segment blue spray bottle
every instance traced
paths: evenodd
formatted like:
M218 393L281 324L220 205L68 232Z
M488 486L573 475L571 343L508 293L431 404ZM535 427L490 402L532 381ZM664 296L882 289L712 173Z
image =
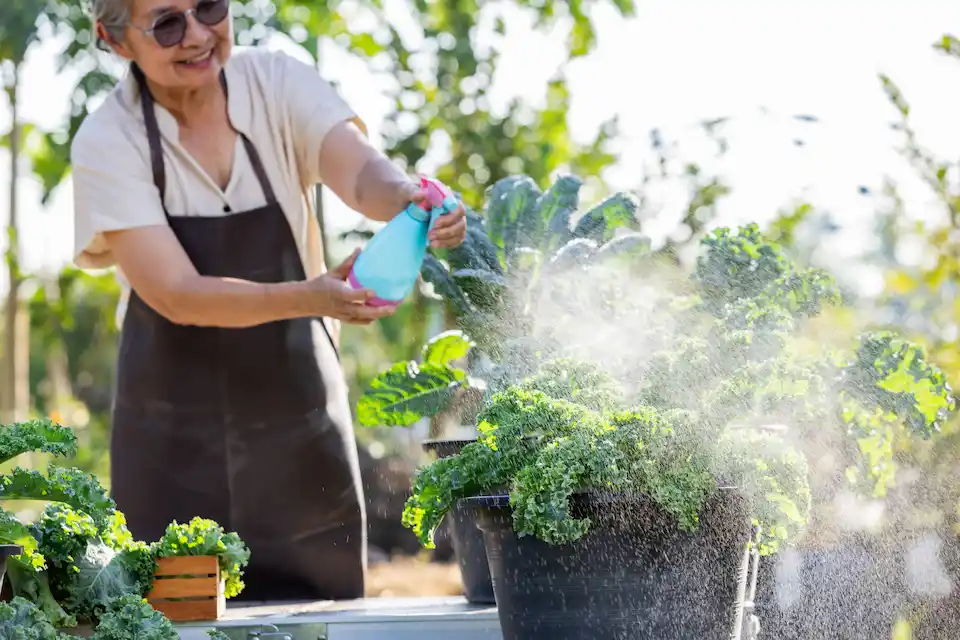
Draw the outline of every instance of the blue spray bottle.
M460 204L448 187L435 180L421 177L421 187L427 194L426 202L420 203L411 202L406 209L383 227L372 239L357 258L349 275L348 282L354 289L363 288L372 290L376 296L366 303L372 306L398 306L412 290L419 276L428 245L428 233L433 223L439 216L455 211Z

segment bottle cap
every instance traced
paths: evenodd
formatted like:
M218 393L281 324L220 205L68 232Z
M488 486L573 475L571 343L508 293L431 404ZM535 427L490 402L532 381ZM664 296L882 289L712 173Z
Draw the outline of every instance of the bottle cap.
M447 199L453 195L450 189L445 185L437 180L421 176L421 187L427 195L427 199L433 209L443 208Z

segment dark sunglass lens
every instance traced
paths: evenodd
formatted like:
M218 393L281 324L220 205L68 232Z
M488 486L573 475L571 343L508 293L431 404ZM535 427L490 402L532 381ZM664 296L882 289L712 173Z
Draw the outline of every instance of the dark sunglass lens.
M202 0L197 4L196 11L196 16L199 22L210 27L220 22L227 16L229 9L229 0Z
M182 41L186 31L186 21L183 14L172 14L161 18L154 24L154 34L155 38L160 45L164 47L170 47L178 44Z

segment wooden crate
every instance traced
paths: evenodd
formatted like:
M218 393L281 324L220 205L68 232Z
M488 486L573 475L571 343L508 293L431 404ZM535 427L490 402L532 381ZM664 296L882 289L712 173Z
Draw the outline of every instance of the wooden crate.
M219 620L225 610L224 581L221 577L217 556L184 556L163 558L158 561L152 588L147 597L149 603L173 622L181 622Z

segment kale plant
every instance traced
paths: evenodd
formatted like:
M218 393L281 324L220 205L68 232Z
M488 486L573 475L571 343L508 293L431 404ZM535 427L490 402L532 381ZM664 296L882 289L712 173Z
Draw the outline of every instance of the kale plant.
M771 534L763 538L763 552L775 551L778 541L803 527L810 504L804 458L771 434L754 434L768 446L752 466L729 454L737 432L727 433L686 410L663 411L647 406L628 407L616 392L590 407L569 400L572 394L560 384L543 384L565 368L565 363L552 363L548 370L496 394L480 415L481 437L452 457L438 459L419 470L402 520L426 547L432 547L434 534L444 517L459 499L495 491L509 491L515 531L520 535L532 535L552 545L576 541L589 531L591 520L572 516L569 503L574 494L584 492L609 492L647 495L683 529L693 531L699 524L699 514L706 500L719 491L719 480L735 482L747 494L762 530ZM589 366L579 363L577 367L583 373ZM552 389L554 397L543 392L542 388Z
M51 464L46 474L16 466L10 473L0 476L0 501L23 500L42 501L62 504L91 515L98 526L105 525L115 511L115 505L95 477L74 468L66 468ZM0 508L0 543L22 545L25 553L7 560L8 575L15 595L21 596L37 604L51 623L58 627L76 626L76 618L68 613L52 594L46 561L31 530L8 512ZM77 441L73 431L46 419L0 426L0 464L5 463L24 453L31 452L46 453L60 458L76 454Z
M735 486L748 497L761 532L761 551L769 554L804 530L813 505L829 504L837 478L823 472L824 453L839 454L839 478L847 478L862 490L882 496L895 477L894 446L902 438L932 438L956 408L951 388L920 347L884 332L866 332L845 348L829 348L805 337L809 320L846 301L835 281L822 270L799 268L753 224L734 231L721 228L703 238L703 251L686 285L664 296L660 307L630 306L638 314L625 322L634 332L620 338L617 348L636 364L614 385L606 372L567 360L547 361L541 369L493 395L478 414L480 439L464 447L459 455L434 461L418 473L402 521L429 547L437 527L458 499L496 490L509 490L516 532L554 543L574 541L588 530L590 522L571 517L568 499L576 492L596 490L646 494L684 528L696 528L703 503L720 484ZM818 472L813 474L806 460L817 460Z
M14 597L9 603L5 602L0 603L0 639L5 640L67 640L72 637L60 633L50 622L39 608L32 602L20 597Z
M501 179L488 190L486 209L480 214L468 212L469 225L466 241L455 249L426 256L421 275L446 302L458 329L440 334L425 345L419 361L397 362L375 378L357 405L358 421L365 426L407 426L455 405L468 421L488 397L536 371L539 363L556 355L557 346L548 335L538 335L535 310L539 299L555 295L553 284L563 279L559 276L581 269L608 264L613 258L646 251L650 242L638 232L637 201L628 193L617 193L582 213L578 211L581 180L572 176L562 176L543 192L530 177L520 175ZM464 361L466 369L455 364Z
M787 437L822 467L813 481L817 504L829 504L843 477L861 492L883 497L895 478L895 449L898 442L912 438L933 438L957 406L942 372L927 359L923 349L888 332L866 331L844 348L829 348L805 338L806 322L830 308L841 308L846 298L830 275L818 269L803 269L788 259L777 245L764 240L755 224L735 230L717 229L703 240L704 251L697 262L685 303L670 311L685 330L658 349L636 381L638 401L659 408L678 408L697 411L716 424L758 428L787 428ZM822 469L828 452L840 465L833 472Z
M179 555L217 555L224 573L227 598L242 591L242 570L249 560L249 551L236 533L225 533L216 522L197 518L186 525L171 523L162 539L150 544L135 539L127 527L125 518L93 476L74 469L50 465L46 474L18 467L0 478L0 500L36 500L48 503L36 523L24 524L10 513L0 508L0 543L21 545L25 552L7 560L7 571L16 600L10 605L0 605L0 632L15 621L36 620L36 633L0 637L49 640L49 629L75 627L80 620L93 624L96 640L168 640L178 637L171 623L143 599L152 587L157 558ZM73 431L44 419L0 427L0 464L30 451L62 456L75 455L77 442Z
M226 533L218 523L211 520L197 517L188 523L182 524L174 522L168 526L162 538L153 545L153 554L157 559L174 556L217 556L221 571L221 577L225 580L224 593L226 598L232 598L239 594L245 586L242 580L243 570L249 561L250 551L235 532Z
M146 600L134 595L126 595L112 600L107 603L106 609L93 635L91 640L178 640L180 636L170 621L152 607Z
M61 504L51 503L31 529L47 562L47 571L52 593L68 614L76 618L96 623L111 600L130 595L143 598L151 588L156 564L151 550L147 544L135 541L127 528L123 514L116 510L103 522L98 525L94 517Z

